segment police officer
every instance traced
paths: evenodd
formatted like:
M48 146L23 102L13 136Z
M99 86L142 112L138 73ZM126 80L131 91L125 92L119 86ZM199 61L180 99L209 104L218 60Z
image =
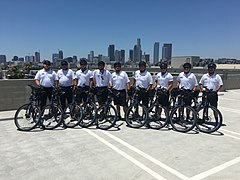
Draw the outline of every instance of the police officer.
M142 102L145 107L148 107L149 97L149 90L151 89L153 82L151 74L146 70L146 62L142 61L140 61L139 64L139 71L138 69L135 73L133 85L140 88L140 89L139 101L143 101Z
M201 78L199 83L200 85L200 91L203 91L205 87L206 90L212 90L213 92L211 98L209 98L210 104L211 105L215 107L217 107L218 97L217 92L220 91L221 88L223 84L223 82L220 76L215 72L216 68L216 64L214 63L209 63L208 66L208 73L204 74Z
M66 107L66 99L68 104L72 102L72 88L74 76L74 72L70 69L68 67L68 62L64 60L61 63L61 68L62 69L58 70L57 75L58 80L57 83L60 88L61 88L64 93L60 96L60 99L63 111Z
M40 103L41 109L46 105L47 97L50 101L53 89L53 88L56 84L57 79L57 75L52 69L51 71L50 65L51 67L51 62L48 60L44 60L43 63L43 69L39 70L36 75L35 77L35 81L36 85L40 86L43 90L43 91L40 98Z
M130 81L126 72L121 70L121 63L119 62L115 62L114 65L115 72L112 73L112 85L114 96L114 103L116 106L118 114L118 118L121 119L120 110L120 106L124 106L123 107L124 112L125 112L127 108L126 95L126 89L129 90L130 90Z
M97 92L97 99L100 106L101 106L106 102L108 94L108 92L107 88L113 86L111 85L112 77L111 73L107 70L105 68L105 63L103 61L99 61L98 64L98 69L93 71L93 77L90 84L90 88L91 88L95 87Z
M74 85L77 86L77 102L81 103L86 101L88 95L86 91L88 91L90 87L90 81L92 78L92 71L88 69L87 62L86 60L82 59L81 61L80 59L80 64L81 68L75 74L75 76Z
M161 72L160 72L156 75L155 82L154 81L153 89L159 88L163 89L163 90L165 93L161 95L161 99L160 97L159 102L162 106L167 107L169 106L169 91L173 86L173 77L167 70L167 64L165 63L161 63L160 66Z

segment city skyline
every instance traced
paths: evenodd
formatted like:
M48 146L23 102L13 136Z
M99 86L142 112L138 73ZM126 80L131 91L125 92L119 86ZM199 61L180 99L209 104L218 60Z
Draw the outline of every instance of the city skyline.
M125 50L126 61L129 56L129 51L133 48L137 38L141 39L141 45L142 53L146 52L153 59L154 42L160 42L161 45L165 43L171 43L173 46L172 56L198 55L204 58L213 58L215 59L224 57L240 59L240 54L238 49L240 46L240 26L238 22L238 9L240 2L236 0L214 0L210 1L206 0L200 1L167 1L157 0L149 1L139 0L138 3L126 0L118 1L105 0L101 1L94 0L90 1L84 0L78 1L74 0L61 2L55 0L51 1L44 0L39 2L35 1L25 0L20 1L14 0L0 2L1 9L0 16L1 27L0 32L0 54L6 55L8 60L12 59L14 55L21 57L28 55L34 55L34 52L40 51L41 55L41 59L51 59L53 53L60 49L64 51L64 58L75 55L78 57L87 57L91 50L96 54L108 55L108 46L113 43L116 49Z

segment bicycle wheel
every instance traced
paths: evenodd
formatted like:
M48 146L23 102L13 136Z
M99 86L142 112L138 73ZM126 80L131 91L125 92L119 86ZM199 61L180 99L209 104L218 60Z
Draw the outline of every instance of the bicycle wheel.
M33 129L37 126L39 122L40 110L37 106L33 106L30 104L24 104L26 105L22 105L16 112L14 118L14 122L18 130L25 131L29 131Z
M49 105L44 106L41 113L41 124L45 129L50 130L57 128L63 121L64 113L62 109L63 108L61 108L55 104L53 105L49 104Z
M198 110L198 114L197 127L199 130L200 131L206 133L211 133L216 131L221 127L223 119L222 116L221 112L216 108L212 106L208 106L210 107L203 107Z
M166 107L162 107L161 105L157 106L158 105L155 105L151 106L148 110L148 124L150 128L155 129L160 129L166 126L168 123L169 116L168 111Z
M74 103L70 103L72 104L68 104L65 110L64 114L64 118L63 122L65 126L69 128L73 128L78 125L81 121L82 116L83 112L81 107L78 105Z
M110 129L110 128L114 126L117 120L117 113L116 109L113 105L109 105L107 106L103 106L98 108L97 113L97 117L96 122L97 128L104 130Z
M148 111L146 107L141 104L136 104L138 105L131 105L126 111L125 117L126 123L127 123L129 127L135 128L139 128L143 126L147 123L148 117Z
M173 109L170 114L169 119L170 119L170 123L172 126L174 130L181 132L187 132L193 129L196 125L197 118L197 114L195 110L189 106L178 106L174 108Z
M88 103L83 104L82 108L83 112L81 121L80 121L79 125L84 128L87 128L93 125L96 119L97 115L97 109L96 105L92 102Z

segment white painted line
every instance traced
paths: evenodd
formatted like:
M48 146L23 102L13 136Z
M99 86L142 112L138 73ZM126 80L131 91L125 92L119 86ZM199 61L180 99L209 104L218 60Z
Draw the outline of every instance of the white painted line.
M238 137L227 134L224 134L224 135L235 139L240 140L240 138Z
M222 131L224 131L228 132L232 134L239 135L240 137L240 133L239 133L225 129L221 128Z
M221 100L225 100L236 101L240 101L239 99L235 99L223 97L221 97Z
M240 157L238 157L234 159L223 164L213 168L209 170L194 176L191 178L189 179L194 180L200 180L216 173L233 165L240 162Z
M176 176L183 180L189 180L189 178L177 171L168 166L156 159L140 150L131 145L117 137L105 131L100 131L104 134L118 142L126 147L140 155L145 158L157 165L171 173Z
M131 156L126 153L115 146L111 144L107 141L96 134L87 129L84 129L85 131L103 143L118 153L124 157L128 160L135 164L135 165L139 167L155 178L159 180L167 180L164 178L160 175L143 164L135 159Z
M231 112L233 113L237 113L240 114L240 111L236 109L228 108L220 106L219 109L219 110L223 111L221 110Z

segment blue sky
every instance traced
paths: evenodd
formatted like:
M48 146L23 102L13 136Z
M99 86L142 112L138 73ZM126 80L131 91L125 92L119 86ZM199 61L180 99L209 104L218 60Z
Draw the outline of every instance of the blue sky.
M129 51L136 44L137 38L141 38L142 51L150 54L152 59L154 42L166 43L173 43L173 56L188 55L198 55L204 58L209 58L227 57L240 59L240 15L239 13L240 1L236 0L120 0L56 0L0 0L0 54L5 54L9 60L15 55L22 57L33 54L36 51L40 50L41 54L41 59L51 59L52 53L57 52L60 48L64 53L64 57L76 55L79 57L87 57L87 54L92 50L97 54L107 55L107 49L109 44L115 44L115 49L125 49L127 56Z

